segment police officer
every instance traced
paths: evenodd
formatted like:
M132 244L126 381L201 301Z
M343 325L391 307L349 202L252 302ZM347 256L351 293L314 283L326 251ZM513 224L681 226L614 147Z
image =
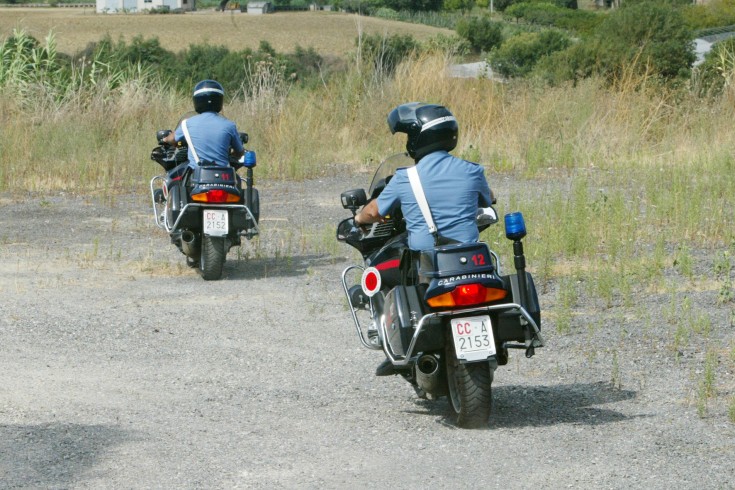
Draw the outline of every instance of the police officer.
M183 121L175 131L168 134L161 142L173 145L178 141L188 140L188 167L194 169L200 162L228 167L231 153L236 159L244 154L244 148L235 123L229 120L219 113L223 108L224 90L221 84L213 80L203 80L195 85L192 97L195 111L199 114Z
M476 220L478 207L489 207L494 200L481 165L463 160L449 154L457 145L458 127L456 119L446 107L439 105L413 102L398 106L388 115L388 125L392 133L401 132L407 134L406 150L416 163L418 174L438 232L443 238L461 242L475 242L480 238ZM406 221L408 233L408 245L411 250L417 251L434 248L435 238L430 232L409 181L407 172L404 168L398 170L377 199L370 202L355 216L355 224L360 226L380 221L391 213L392 209L399 205Z
M453 156L448 153L457 146L458 126L456 119L446 107L439 105L413 102L398 106L388 115L388 125L392 133L401 132L407 134L406 150L416 163L416 169L438 233L445 240L464 243L478 241L477 211L479 207L487 207L495 202L484 174L483 166ZM397 170L377 199L370 201L354 218L355 225L360 226L381 221L399 205L405 219L408 232L408 248L401 259L402 279L406 284L413 280L416 273L415 264L419 251L434 248L437 238L430 231L408 178L407 167ZM395 368L387 358L376 369L376 376L398 374Z

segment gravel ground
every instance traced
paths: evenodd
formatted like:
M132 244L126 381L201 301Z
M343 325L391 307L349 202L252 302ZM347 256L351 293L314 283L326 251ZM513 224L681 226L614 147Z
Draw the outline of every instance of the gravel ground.
M404 380L372 376L383 355L360 347L340 287L340 272L356 258L345 245L332 243L334 226L346 214L339 205L339 192L370 180L366 174L360 183L340 178L300 183L261 184L262 238L230 251L221 282L204 282L154 225L147 198L132 196L107 199L61 195L45 198L0 196L0 488L373 488L378 486L404 488L735 488L735 425L727 419L734 386L732 307L717 305L717 285L701 284L687 295L711 316L710 342L720 342L715 390L702 416L698 403L705 356L704 342L693 337L678 353L671 350L673 327L663 319L672 306L671 294L641 292L634 305L603 306L597 299L580 297L570 333L558 334L553 321L558 306L556 284L547 284L541 295L547 346L530 360L517 353L495 374L493 414L487 430L460 430L451 424L446 400L420 401ZM524 186L500 180L494 184L503 214L503 196ZM711 267L715 252L696 252L697 267ZM510 248L499 250L508 264Z

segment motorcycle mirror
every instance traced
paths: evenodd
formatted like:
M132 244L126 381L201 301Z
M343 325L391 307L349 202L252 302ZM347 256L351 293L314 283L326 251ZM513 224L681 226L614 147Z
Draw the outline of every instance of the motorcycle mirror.
M355 214L358 209L362 206L367 203L367 197L364 189L360 188L361 189L355 189L344 192L341 195L341 200L343 208L351 210Z
M244 132L240 132L239 134L241 141L243 144L247 144L249 140L249 136L248 134Z
M338 241L344 242L356 229L353 218L348 218L338 223L336 237Z
M478 226L483 226L487 227L498 222L498 216L496 210L492 206L484 208L478 208L477 215L477 220Z

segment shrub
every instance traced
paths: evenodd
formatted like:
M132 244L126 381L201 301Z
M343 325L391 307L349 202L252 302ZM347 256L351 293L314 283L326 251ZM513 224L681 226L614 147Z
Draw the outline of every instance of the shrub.
M706 4L688 5L682 8L682 15L687 25L691 28L696 29L700 29L726 26L735 24L735 0L712 0Z
M472 17L468 19L463 19L457 22L456 31L459 36L467 40L474 51L479 52L488 52L492 49L500 46L503 40L502 28L500 23L493 22L487 17Z
M414 52L418 50L419 46L412 36L408 35L398 35L382 36L377 34L363 36L360 40L359 37L356 42L360 50L360 54L363 60L372 64L376 72L389 75L393 73L400 62Z
M604 19L603 15L584 10L575 10L561 7L556 4L545 2L524 2L522 3L516 3L507 8L504 13L505 17L517 20L522 19L529 23L534 24L558 27L558 28L573 31L582 34L591 34L595 29Z
M666 83L676 83L689 77L691 65L695 59L691 30L685 25L679 9L673 8L670 4L647 1L639 3L627 3L609 14L589 37L579 44L569 48L567 53L558 53L539 64L536 74L543 68L550 69L549 73L541 75L550 80L577 79L599 74L611 83L634 75L645 79L652 76Z
M443 5L443 10L454 11L459 11L466 12L471 10L475 5L475 0L444 0Z
M659 76L666 80L689 78L691 65L695 59L693 50L692 33L683 20L680 11L665 3L643 2L638 4L626 5L610 14L600 26L596 34L596 50L604 71L608 74L619 74L624 67L636 64L639 72L652 70L654 75Z
M443 34L438 34L425 42L425 49L430 52L438 52L461 56L469 53L472 48L468 41L458 36L447 36Z
M489 60L493 70L506 77L519 77L527 75L543 57L569 47L570 41L568 37L556 31L548 30L538 33L522 33L509 39L498 49L491 54Z

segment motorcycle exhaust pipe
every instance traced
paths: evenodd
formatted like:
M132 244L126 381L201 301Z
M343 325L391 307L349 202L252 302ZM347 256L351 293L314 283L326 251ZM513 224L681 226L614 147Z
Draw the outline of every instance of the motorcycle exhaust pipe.
M186 256L193 258L197 258L199 254L199 247L200 245L195 234L189 230L184 230L181 235L181 240L182 250Z
M424 354L417 361L415 371L415 377L417 385L425 392L438 396L445 395L447 391L446 386L444 371L440 369L440 363L436 356L431 354Z

